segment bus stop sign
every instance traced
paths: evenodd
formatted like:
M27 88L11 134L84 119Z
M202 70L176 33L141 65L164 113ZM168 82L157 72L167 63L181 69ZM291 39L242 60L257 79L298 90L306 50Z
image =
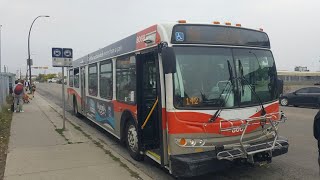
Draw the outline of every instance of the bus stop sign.
M72 66L73 52L71 48L52 48L52 63L53 67L70 67Z

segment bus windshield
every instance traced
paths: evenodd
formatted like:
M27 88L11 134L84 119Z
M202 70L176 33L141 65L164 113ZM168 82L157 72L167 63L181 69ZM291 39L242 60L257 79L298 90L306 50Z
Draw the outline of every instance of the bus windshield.
M191 47L174 47L176 58L176 73L174 73L174 105L178 108L220 108L218 107L228 108L245 106L258 105L260 100L262 103L272 101L277 98L276 87L276 69L272 54L269 50L263 50L239 48L196 47ZM229 69L230 64L232 71Z

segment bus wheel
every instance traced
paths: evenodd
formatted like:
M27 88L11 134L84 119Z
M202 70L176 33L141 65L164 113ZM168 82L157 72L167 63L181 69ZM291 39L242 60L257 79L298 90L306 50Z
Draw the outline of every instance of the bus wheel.
M77 117L81 116L80 115L79 111L78 113L78 108L76 99L74 97L73 104L73 114Z
M136 127L134 123L130 120L129 120L126 126L126 142L127 148L132 158L138 161L142 161L144 158L144 156L140 154L140 150L138 140L138 136Z

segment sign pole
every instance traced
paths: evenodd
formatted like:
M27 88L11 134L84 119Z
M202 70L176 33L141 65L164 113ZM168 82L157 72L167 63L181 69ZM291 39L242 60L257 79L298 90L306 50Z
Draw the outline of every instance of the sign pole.
M63 111L63 128L61 129L65 130L65 114L66 110L65 97L65 90L64 85L65 87L64 71L64 67L72 67L73 50L70 48L52 48L52 63L53 67L62 67L62 93Z
M65 90L64 85L65 85L64 80L64 65L62 68L62 94L63 108L63 130L65 130L65 113L66 109L65 104L65 92L64 88Z

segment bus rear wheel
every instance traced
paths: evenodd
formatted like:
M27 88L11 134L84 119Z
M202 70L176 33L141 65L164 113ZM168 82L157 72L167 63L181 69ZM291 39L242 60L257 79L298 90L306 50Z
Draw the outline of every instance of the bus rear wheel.
M144 156L140 154L140 149L138 141L138 135L137 130L135 124L131 121L133 120L129 120L126 126L126 145L128 150L131 157L137 161L142 161L144 160Z

